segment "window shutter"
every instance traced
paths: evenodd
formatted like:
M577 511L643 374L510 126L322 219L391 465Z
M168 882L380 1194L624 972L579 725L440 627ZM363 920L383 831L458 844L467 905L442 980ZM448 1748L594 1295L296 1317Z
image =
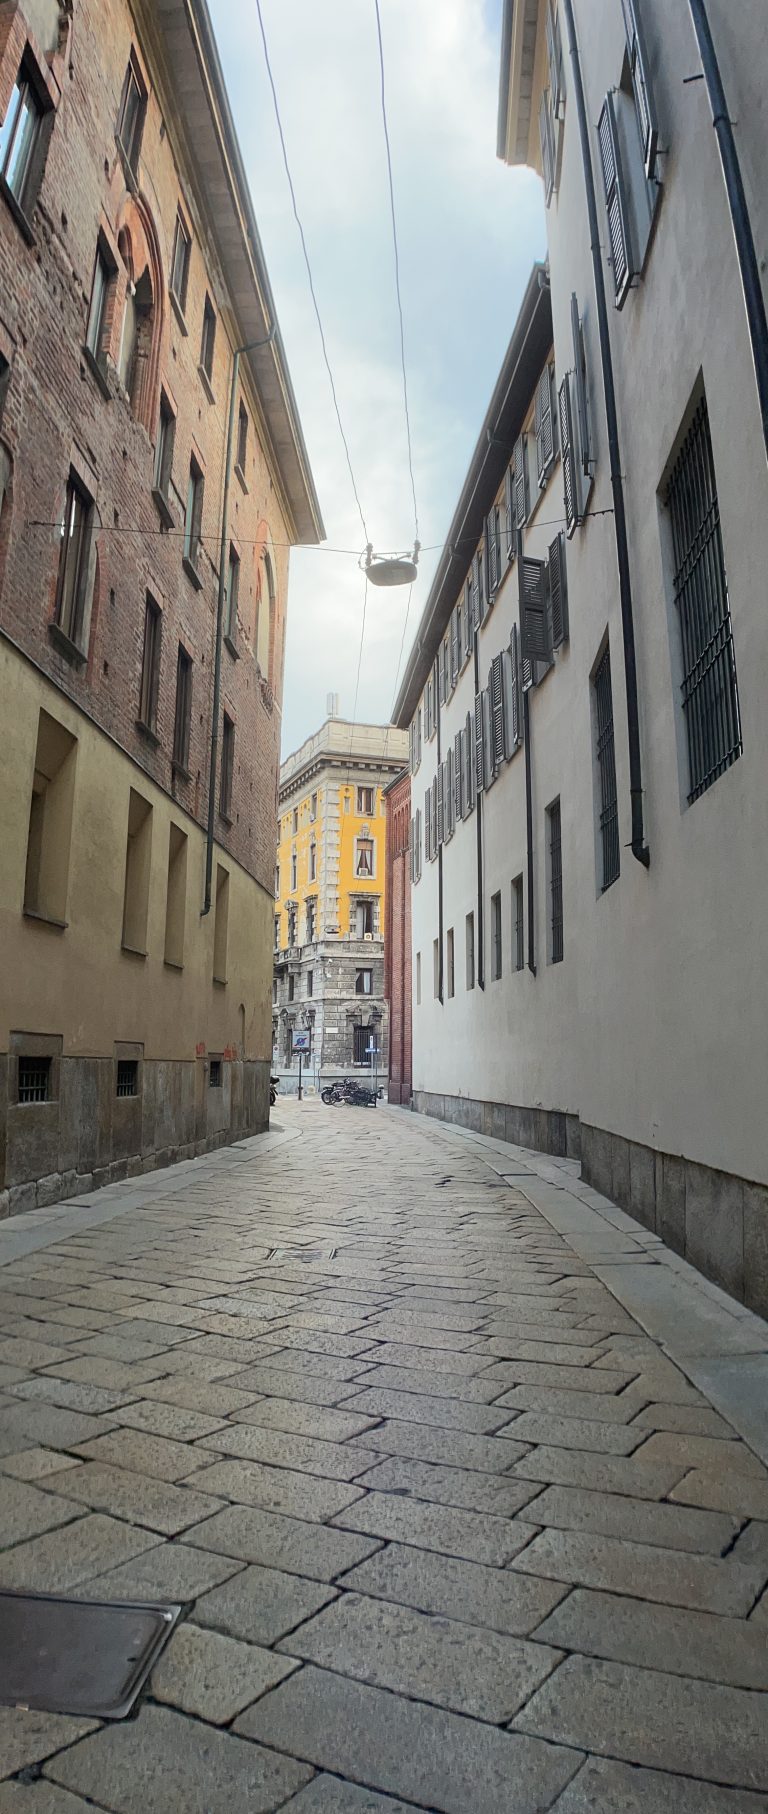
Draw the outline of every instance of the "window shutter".
M475 800L474 735L473 715L468 711L464 732L464 785L465 813L470 814L474 808Z
M444 764L441 763L438 768L435 780L433 784L434 794L433 804L436 827L436 843L438 847L444 842L445 834L444 787Z
M445 702L445 674L443 656L443 645L441 644L438 651L438 699L441 704Z
M549 583L552 633L552 646L557 649L568 639L569 629L568 622L567 573L564 535L560 532L549 546Z
M505 696L504 720L505 754L510 759L520 743L520 684L517 625L513 625L511 635L509 648L504 652L503 673Z
M416 881L420 880L422 869L421 844L421 812L419 808L416 814Z
M481 547L475 558L476 579L478 604L478 623L482 624L487 613L487 606L484 565L484 551Z
M427 861L431 860L432 852L432 789L430 784L425 793L425 855Z
M485 540L488 604L490 605L498 588L500 577L500 535L498 510L495 506L487 516L485 528Z
M571 317L574 359L574 367L580 462L585 476L590 477L591 456L586 388L586 364L582 323L580 321L577 298L574 292L571 298Z
M456 608L457 636L458 662L458 669L461 670L464 658L466 641L464 623L464 599L463 594Z
M510 466L505 473L505 527L507 559L511 560L515 557L516 549L515 501L513 471Z
M420 705L417 712L416 727L417 727L416 742L417 767L420 765L422 753L422 713Z
M495 781L496 773L493 756L492 725L492 718L490 686L482 693L484 757L486 789Z
M439 768L432 782L432 855L433 859L437 857L440 840L440 823L438 813L438 776L442 773Z
M413 775L416 769L415 754L416 739L415 734L416 730L415 721L411 723L409 735L410 741L410 771Z
M457 820L464 818L464 800L462 748L462 734L460 730L455 736L454 743L453 770L454 796L454 815Z
M522 434L515 443L514 452L514 492L516 529L520 529L527 520L529 509L529 496L527 442L526 435Z
M530 658L522 656L521 661L521 683L523 692L528 690L534 685L534 665Z
M553 12L551 0L548 1L545 24L550 85L554 114L558 116L564 96L563 65L559 22Z
M451 615L451 628L450 632L451 638L450 648L451 660L451 671L452 681L454 685L460 668L459 617L458 608L455 608Z
M578 504L577 482L573 441L573 431L569 374L566 373L560 385L559 401L560 434L564 490L564 502L568 537L573 534L578 520Z
M547 617L547 568L545 562L528 557L521 557L518 562L520 607L521 641L523 656L533 660L549 661L550 651Z
M483 693L478 693L475 698L473 731L475 791L477 796L483 791L485 778L483 727Z
M646 175L650 179L654 178L658 138L658 127L655 110L649 63L639 9L638 0L622 0L635 106L640 134Z
M539 487L542 488L554 459L554 438L552 410L551 367L547 365L541 374L536 388L534 408L534 419L537 455L537 471Z
M545 206L549 207L554 190L555 160L554 125L550 90L546 88L542 94L539 111L539 123L542 170L544 185Z
M606 97L598 124L598 135L606 202L613 269L616 306L621 307L626 297L632 275L627 205L616 126L613 98L610 92Z
M453 770L453 750L449 747L444 766L444 808L445 834L446 840L452 837L455 827L454 775Z
M410 876L411 884L414 884L416 879L415 864L416 847L415 836L415 815L410 822Z
M489 679L490 710L491 716L491 746L493 767L496 772L501 768L506 755L505 744L504 693L503 676L503 656L499 654L492 660Z

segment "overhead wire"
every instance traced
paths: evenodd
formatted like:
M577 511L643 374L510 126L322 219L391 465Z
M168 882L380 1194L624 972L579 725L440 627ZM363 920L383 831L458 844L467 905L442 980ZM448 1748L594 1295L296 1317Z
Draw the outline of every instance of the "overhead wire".
M131 535L162 539L185 538L185 527L170 529L118 524L100 524L96 532L99 537L106 534ZM314 545L278 540L270 535L269 542L274 548L285 548L311 554L328 554L353 558L359 562L365 554L366 549L337 547L325 543ZM455 552L464 547L476 549L483 538L481 534L451 539L441 543L421 545L421 554ZM25 528L61 531L61 520L30 519L25 522ZM567 524L567 517L536 519L534 528L562 527ZM586 511L581 521L614 515L612 507ZM241 547L266 545L263 535L249 538L238 535L238 542ZM202 544L213 543L218 551L220 539L218 532L201 533L199 540Z
M379 0L374 0L379 58L381 111L386 155L393 243L396 295L399 320L401 365L409 472L413 504L416 542L419 542L419 523L414 472L405 347L405 335L400 276L400 264L392 160L387 111L383 40Z

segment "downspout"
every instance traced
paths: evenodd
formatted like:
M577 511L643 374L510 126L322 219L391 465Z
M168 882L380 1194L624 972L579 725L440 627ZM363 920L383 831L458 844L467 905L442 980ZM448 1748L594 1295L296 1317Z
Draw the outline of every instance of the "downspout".
M535 949L535 905L533 855L532 763L529 702L531 690L527 688L523 693L523 712L525 768L526 818L527 921L528 937L528 951L527 964L531 975L536 976Z
M573 0L561 0L567 26L583 164L591 247L605 403L620 595L628 733L631 812L631 851L646 869L650 862L650 852L645 841L636 659L630 564L620 452L618 420L602 255L586 105L574 17Z
M209 780L204 902L201 912L201 918L210 913L212 894L212 877L214 842L216 781L221 684L222 642L228 571L228 522L233 458L234 424L240 361L240 349L236 349L233 358L222 508L215 640L214 679L209 766Z
M765 448L768 455L768 325L758 262L736 143L708 18L705 0L689 0L690 13L703 67L718 145L743 287L748 327L756 379Z
M476 834L477 856L477 917L476 970L478 987L483 991L485 986L484 969L484 921L483 910L484 888L483 845L483 793L476 790ZM474 670L474 689L476 700L479 690L479 654L477 629L475 630L473 640ZM473 719L473 740L471 753L473 768L475 761L474 736L474 716Z
M443 844L438 840L438 997L440 1004L444 1005L444 974L443 941L444 906L443 881ZM438 690L436 701L437 762L439 771L441 767L441 710ZM445 827L446 803L443 794L443 827ZM440 782L441 794L443 787L442 776ZM433 833L437 837L437 826Z

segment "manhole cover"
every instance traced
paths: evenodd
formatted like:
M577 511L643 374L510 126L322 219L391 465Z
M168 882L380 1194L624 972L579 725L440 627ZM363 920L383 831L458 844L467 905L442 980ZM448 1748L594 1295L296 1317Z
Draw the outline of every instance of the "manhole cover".
M182 1612L179 1605L164 1606L76 1601L50 1596L1 1592L0 1597L0 1704L45 1711L114 1719L124 1719Z

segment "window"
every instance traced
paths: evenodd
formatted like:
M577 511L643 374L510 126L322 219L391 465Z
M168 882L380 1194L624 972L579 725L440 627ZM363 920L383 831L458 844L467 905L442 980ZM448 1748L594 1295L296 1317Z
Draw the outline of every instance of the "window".
M512 953L514 970L520 972L524 967L524 909L523 878L521 874L512 881L511 887L512 909Z
M440 943L438 938L433 941L433 992L436 999L440 997L441 980L440 973Z
M55 623L73 645L82 649L86 611L86 598L93 515L93 501L72 472L67 485L64 511L61 527L61 539L55 615Z
M354 932L357 939L374 935L374 904L372 900L357 901L355 908L355 921Z
M192 697L192 659L180 643L178 649L174 731L173 762L175 767L185 773L188 772Z
M179 969L183 968L184 954L188 837L179 827L171 822L169 834L168 872L166 908L164 959L165 963Z
M562 961L564 952L561 829L561 808L559 798L547 809L550 898L550 959L552 963Z
M356 970L355 989L355 993L359 995L370 995L372 992L372 970L368 968Z
M159 607L151 596L147 594L145 612L144 642L140 692L139 719L144 728L154 733L156 728L157 707L160 671L162 617Z
M193 455L191 456L185 521L184 556L193 569L196 569L200 551L201 526L204 489L204 476Z
M240 558L234 546L230 545L228 569L227 590L227 624L226 635L232 644L236 643L237 627L237 616L239 597L240 565Z
M104 325L107 298L114 268L107 260L104 250L100 244L97 248L86 332L86 347L96 361L101 363L103 355Z
M274 887L274 891L275 897L279 897L280 889L280 868L279 863L275 866Z
M138 955L146 955L151 860L152 826L153 809L150 802L133 789L130 789L126 852L122 939L123 948Z
M317 849L314 840L310 843L309 852L308 878L311 882L316 880Z
M297 808L293 809L292 826L294 836L298 833L299 823L299 813Z
M211 1058L209 1062L209 1087L213 1089L218 1089L222 1087L221 1062L220 1058Z
M297 854L294 849L291 856L291 890L294 891L297 885Z
M205 296L200 361L201 370L210 383L212 377L214 352L216 332L216 315L212 304L208 295Z
M20 1056L18 1060L18 1103L35 1103L46 1102L51 1099L50 1093L52 1061L50 1056Z
M356 841L356 852L355 873L357 877L364 876L372 877L374 873L374 840L359 838Z
M528 446L527 434L523 433L518 438L513 451L514 498L515 525L518 530L527 522L530 508L530 496Z
M221 865L217 865L215 904L213 980L223 985L227 983L228 932L229 890L230 881L229 872Z
M475 935L474 912L466 915L465 928L465 982L467 991L474 989L475 985Z
M246 467L249 421L246 408L242 400L239 405L236 465L241 475L245 476Z
M223 715L220 790L220 813L225 818L231 817L234 762L235 724L225 711Z
M548 364L540 376L536 389L534 405L534 429L536 442L538 486L541 490L545 486L554 462L556 450L555 439L555 414L554 410L555 390L554 367Z
M607 646L595 669L593 680L593 696L596 743L597 772L599 783L600 887L604 891L618 878L620 871L620 854L610 654Z
M555 187L557 156L554 115L551 90L547 87L542 93L539 110L539 130L541 161L544 186L545 205L549 207Z
M165 393L161 393L158 427L155 452L154 488L166 500L171 480L176 421L174 413Z
M116 1067L116 1094L117 1098L136 1097L138 1093L138 1061L134 1059L128 1060L118 1060Z
M129 62L125 79L117 128L117 136L130 168L135 174L138 165L146 111L146 91L133 56Z
M627 41L628 67L646 176L650 179L654 177L658 144L658 127L656 119L648 56L644 41L641 19L638 11L637 0L622 0Z
M490 721L491 773L495 777L503 765L506 753L504 695L504 668L503 655L499 654L493 658L490 669L488 688Z
M314 985L314 973L312 969L309 969L306 974L307 994L308 998L313 997Z
M173 251L170 290L183 315L186 304L191 250L191 238L180 212L177 215Z
M278 912L274 917L274 947L275 951L280 951L281 924L281 917Z
M674 596L680 630L682 665L681 695L688 750L688 800L690 804L706 791L742 753L742 735L729 598L723 551L716 480L706 398L702 396L673 468L665 499L670 514L674 560Z
M288 946L292 948L296 946L297 940L297 907L295 903L289 903L287 911L287 926Z
M316 933L316 915L317 903L315 897L309 897L306 903L306 940L309 945L315 941Z
M31 203L36 151L40 141L43 118L43 109L32 82L26 59L21 66L0 131L0 177L21 209L28 212Z
M421 953L416 953L416 1001L417 1005L421 1005Z
M369 817L373 816L374 810L374 801L375 791L373 787L367 786L358 786L357 791L357 814L364 817Z
M494 506L486 520L486 554L487 592L489 603L493 600L501 580L501 514L499 506Z
M598 124L598 140L606 202L611 259L613 264L616 307L622 308L632 282L642 273L661 187L655 175L658 134L648 60L643 44L636 0L622 0L627 38L627 48L619 86L607 93Z
M501 893L495 893L491 899L491 974L492 980L499 980L502 974L502 918Z
M447 996L452 999L455 993L454 980L454 929L448 929L446 937L446 952Z
M353 1041L354 1063L370 1067L371 1061L371 1054L368 1048L373 1036L372 1028L356 1024L353 1029Z
M0 419L2 419L2 413L10 382L11 369L9 361L0 352ZM0 488L0 508L2 504L2 488Z
M547 0L545 23L548 65L553 114L556 118L560 116L565 93L561 39L558 13L553 8L552 0Z
M30 802L24 892L24 913L63 924L66 920L77 741L66 728L41 709L39 717Z
M310 821L314 823L317 819L318 803L318 794L316 792L312 794L310 804Z

